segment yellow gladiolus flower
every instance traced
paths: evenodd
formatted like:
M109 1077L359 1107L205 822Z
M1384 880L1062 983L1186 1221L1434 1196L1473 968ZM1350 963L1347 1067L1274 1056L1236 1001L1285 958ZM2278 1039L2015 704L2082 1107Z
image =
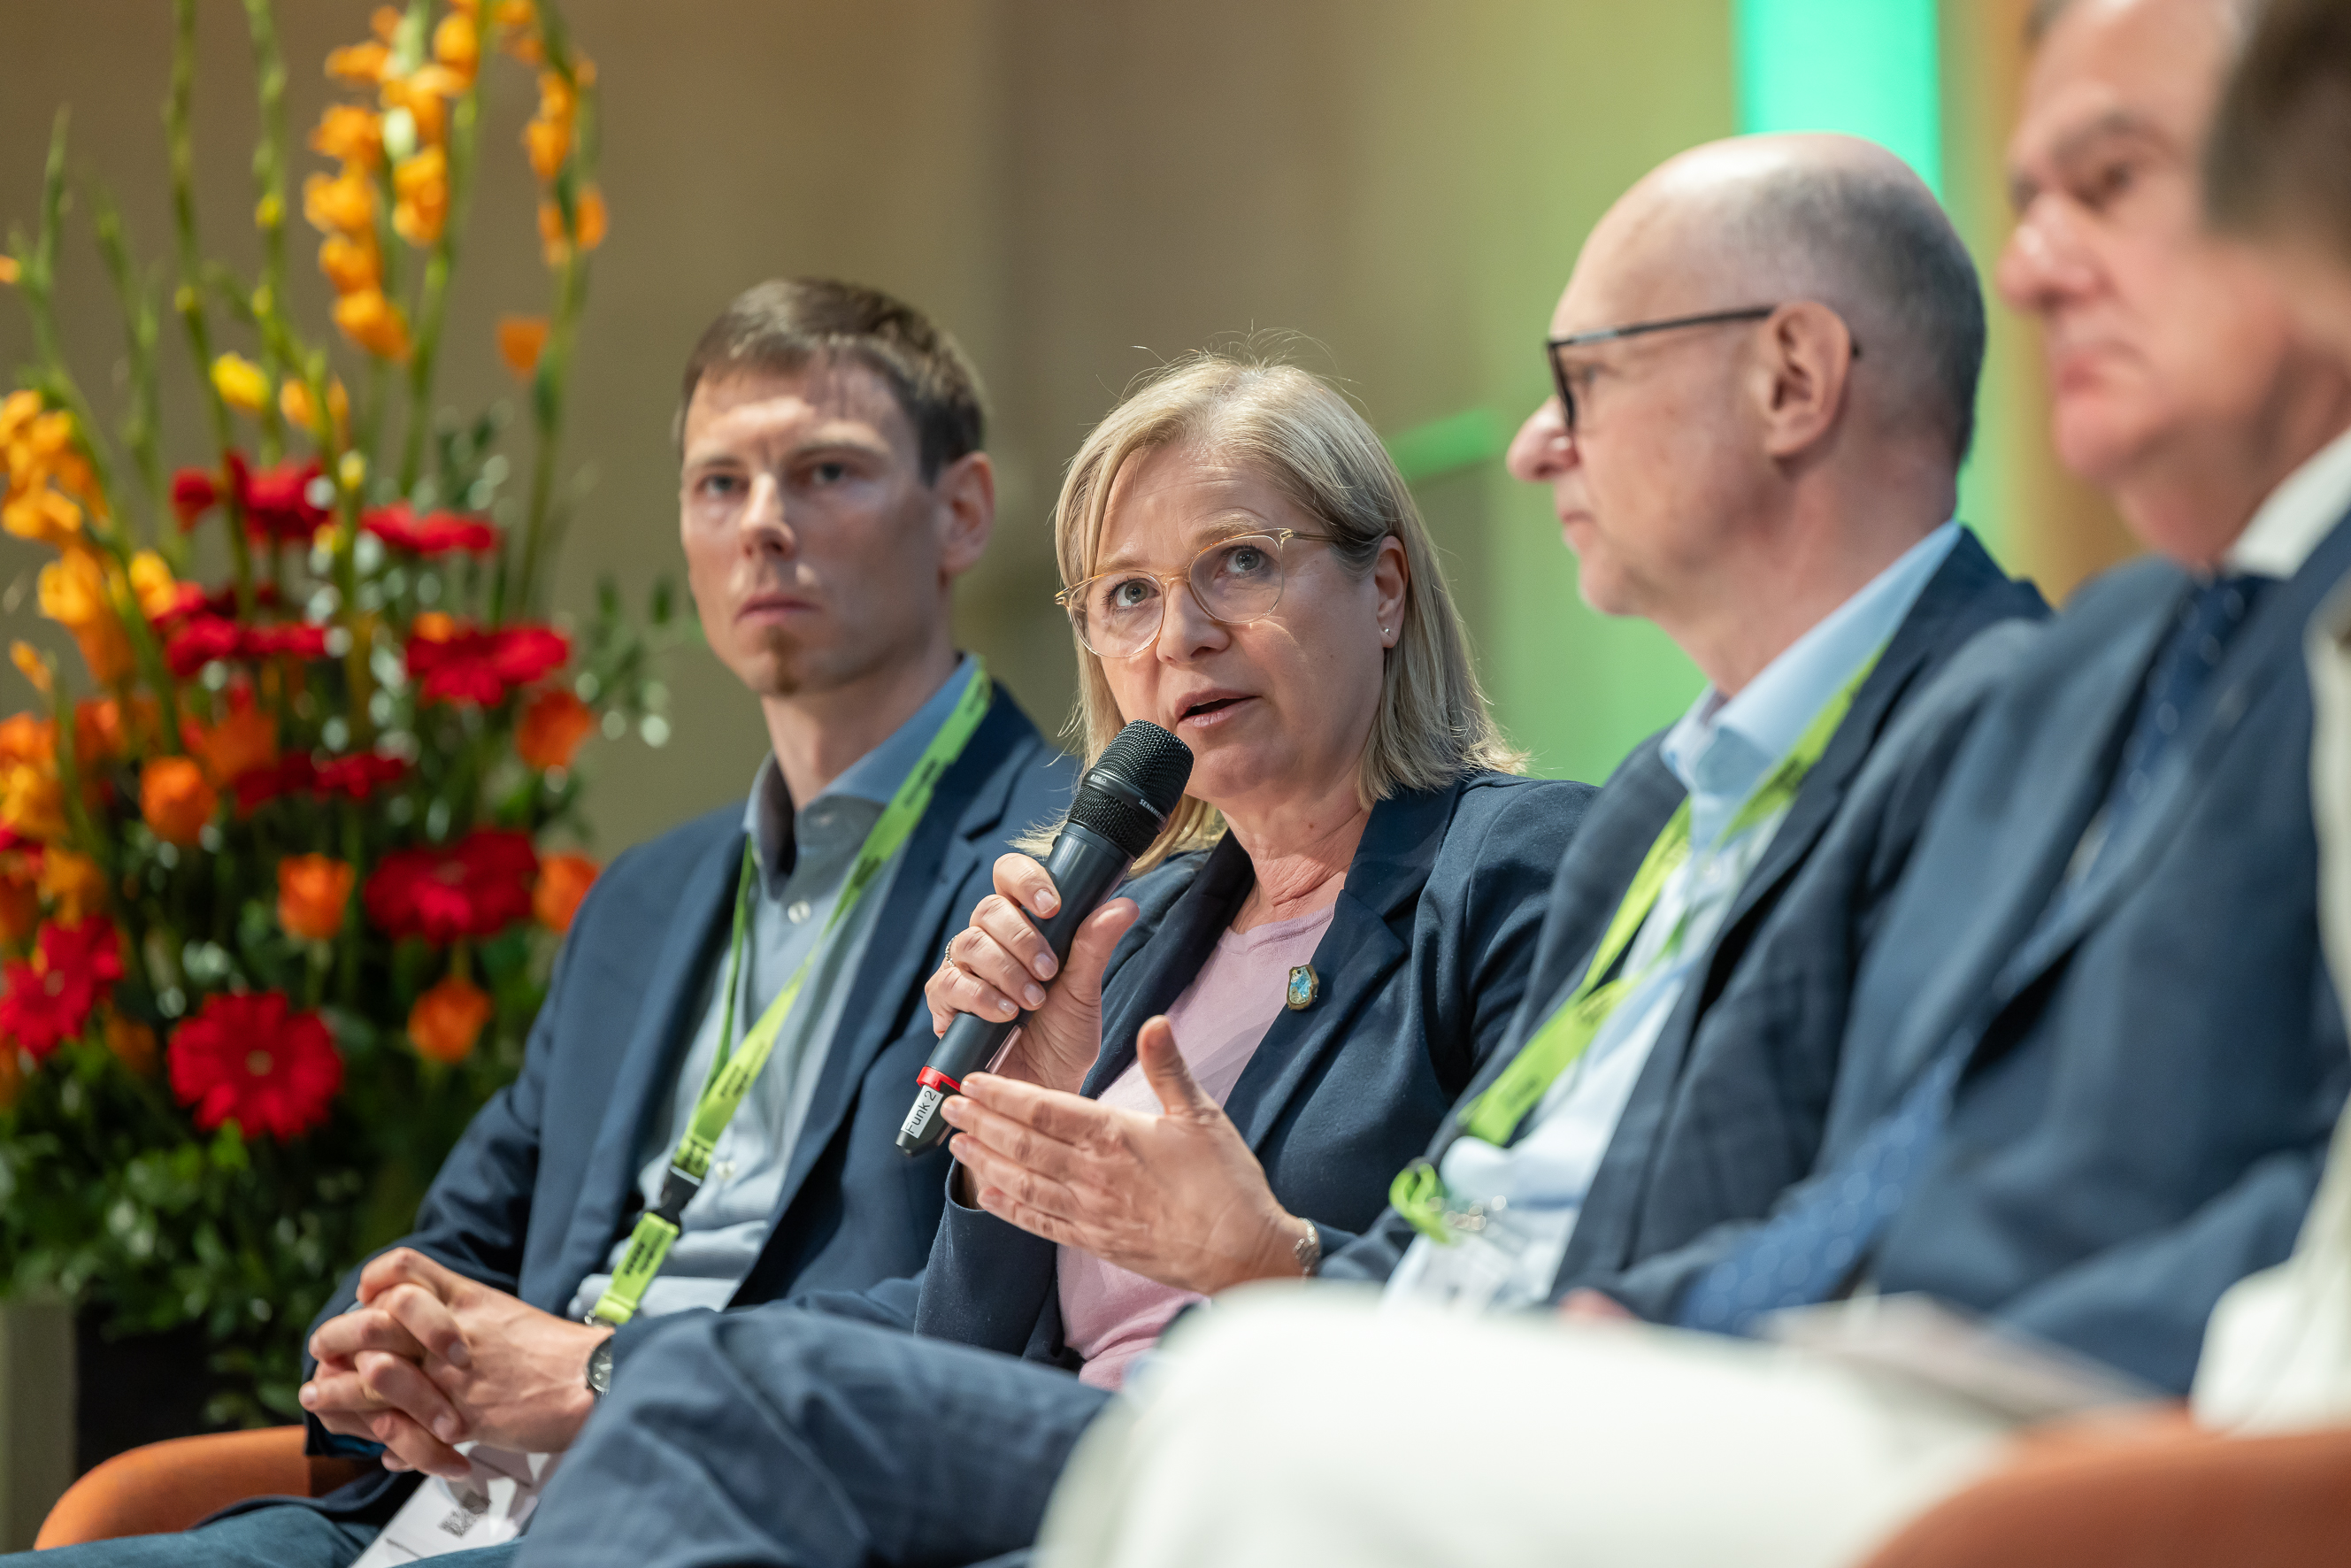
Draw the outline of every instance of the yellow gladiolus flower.
M61 784L52 774L26 763L0 763L0 824L21 835L48 842L63 839L68 833Z
M360 106L335 104L327 109L308 141L312 150L338 162L371 167L380 162L382 152L382 127L380 115Z
M497 323L497 344L500 356L517 379L528 382L533 374L549 333L549 324L546 318L505 316Z
M43 483L37 488L31 488L0 507L0 527L10 534L62 549L79 540L82 523L82 512L70 497Z
M381 280L381 259L371 231L354 235L332 234L322 243L319 257L320 269L339 295L380 288Z
M42 410L42 401L38 392L29 390L19 390L0 400L0 447L14 444Z
M305 215L314 227L325 231L363 235L372 230L374 209L374 190L362 166L347 162L333 178L315 173L307 178L304 187Z
M15 257L0 254L0 285L16 285L20 279L20 267Z
M43 614L65 626L74 636L94 679L110 685L131 673L132 658L128 640L115 613L105 572L96 557L86 549L69 549L58 560L43 568L37 580L37 598Z
M388 70L391 59L390 50L383 42L371 42L338 48L330 52L326 62L326 73L354 86L371 86L381 82Z
M399 164L392 172L396 201L392 225L404 240L416 246L429 246L438 240L447 215L449 198L446 155L439 146L433 146Z
M225 402L247 413L259 413L267 402L269 389L267 377L260 367L231 351L217 356L211 369L211 379L214 388Z
M377 288L345 294L335 302L332 313L338 327L357 345L380 357L393 360L405 359L409 349L406 322L401 311Z
M134 554L130 563L129 575L133 593L143 613L151 619L161 617L178 606L178 586L167 563L161 555L152 550L142 550Z

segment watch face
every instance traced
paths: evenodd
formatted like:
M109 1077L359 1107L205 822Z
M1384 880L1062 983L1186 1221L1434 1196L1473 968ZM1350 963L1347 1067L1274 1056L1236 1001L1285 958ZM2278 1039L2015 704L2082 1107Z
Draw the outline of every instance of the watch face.
M609 1336L590 1352L586 1369L586 1383L590 1393L600 1398L609 1391L612 1370L612 1354Z

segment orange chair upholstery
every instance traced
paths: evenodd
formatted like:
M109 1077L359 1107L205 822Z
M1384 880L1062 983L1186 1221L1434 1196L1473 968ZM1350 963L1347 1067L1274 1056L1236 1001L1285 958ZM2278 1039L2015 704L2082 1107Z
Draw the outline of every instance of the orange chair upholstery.
M2228 1437L2165 1421L2142 1431L2097 1436L2078 1430L2060 1439L2028 1441L2006 1466L1921 1514L1867 1562L1866 1568L2070 1568L2083 1564L2127 1563L2133 1568L2316 1568L2351 1561L2351 1429L2263 1437Z
M305 1457L303 1427L294 1426L180 1438L149 1445L113 1457L78 1479L50 1511L36 1540L36 1550L121 1537L183 1531L217 1510L248 1498L271 1495L321 1496L356 1476L361 1467L354 1461Z

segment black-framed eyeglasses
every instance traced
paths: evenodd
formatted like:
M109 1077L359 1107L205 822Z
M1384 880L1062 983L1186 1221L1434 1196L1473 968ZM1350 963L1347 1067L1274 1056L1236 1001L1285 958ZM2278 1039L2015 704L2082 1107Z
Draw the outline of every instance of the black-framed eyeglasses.
M1332 535L1281 529L1220 538L1201 548L1183 573L1162 573L1134 567L1095 575L1055 595L1055 601L1066 610L1081 642L1100 658L1124 658L1138 653L1157 640L1172 588L1186 583L1204 614L1224 625L1246 624L1270 615L1280 601L1286 580L1285 547L1293 540L1336 542Z
M1565 350L1671 330L1767 319L1782 307L1776 303L1604 328L1547 340L1547 354L1555 390L1561 401L1565 431L1572 435L1577 425L1577 408L1572 382L1561 353ZM1856 338L1851 341L1853 358L1859 359L1862 349Z

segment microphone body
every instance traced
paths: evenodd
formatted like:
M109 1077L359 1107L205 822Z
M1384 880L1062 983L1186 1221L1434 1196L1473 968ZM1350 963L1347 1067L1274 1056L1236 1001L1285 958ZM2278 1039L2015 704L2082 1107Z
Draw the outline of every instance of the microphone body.
M1080 784L1070 817L1059 832L1043 864L1061 898L1055 915L1040 922L1029 917L1059 961L1065 961L1077 928L1115 892L1136 857L1163 829L1189 777L1191 755L1173 735L1143 720L1127 726ZM950 1024L918 1077L918 1092L895 1141L900 1152L913 1157L936 1146L948 1130L939 1110L968 1073L984 1068L1027 1016L1025 1011L1004 1022L962 1013Z

